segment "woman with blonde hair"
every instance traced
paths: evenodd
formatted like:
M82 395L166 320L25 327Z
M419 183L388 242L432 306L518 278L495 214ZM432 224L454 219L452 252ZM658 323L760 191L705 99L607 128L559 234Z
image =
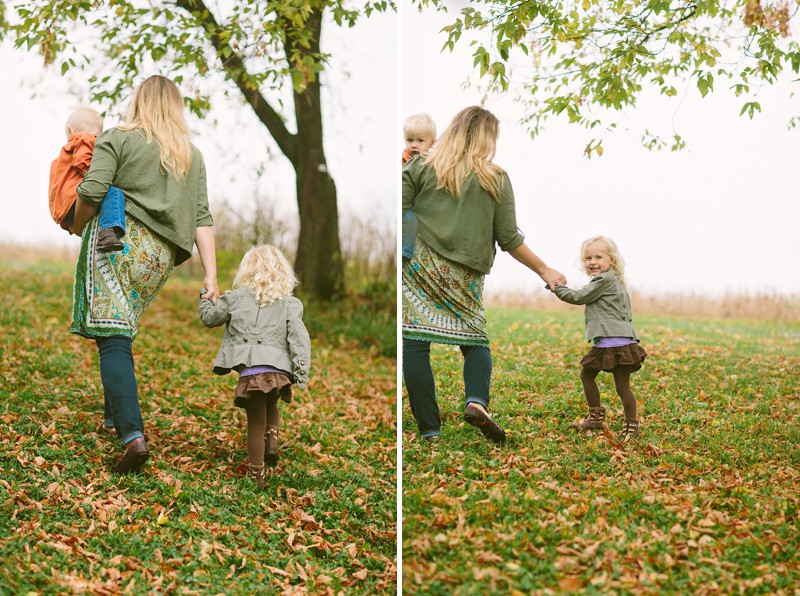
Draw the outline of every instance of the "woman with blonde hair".
M95 340L99 351L101 380L104 388L106 431L120 439L125 450L114 470L120 474L138 471L150 456L145 439L133 361L132 344L138 331L141 316L163 286L173 267L188 260L196 243L204 271L205 298L216 300L219 295L217 279L213 222L208 205L206 174L202 153L191 144L181 93L175 84L164 76L154 75L142 82L135 91L126 124L105 131L98 135L90 168L77 190L78 197L72 231L82 237L75 279L71 332ZM124 193L128 227L123 250L115 253L100 252L97 245L97 210L111 183Z
M198 308L201 320L208 327L226 325L222 343L213 367L213 372L222 375L235 371L240 375L234 393L234 405L245 408L247 419L248 476L260 490L266 483L265 463L273 468L278 462L279 401L290 403L293 383L302 388L306 387L310 360L310 337L302 321L303 305L292 293L298 282L293 269L279 249L270 245L261 245L252 248L245 253L233 283L234 290L224 293L216 305L210 300L201 297Z
M484 276L490 272L495 253L495 244L540 276L550 288L567 282L561 273L549 267L527 247L517 226L513 192L507 173L493 162L500 123L491 112L474 105L459 112L439 139L436 151L427 156L414 156L403 169L402 212L412 210L419 222L413 258L403 264L402 283L403 374L412 412L423 438L430 439L440 436L441 424L430 360L430 342L459 345L464 357L463 373L465 388L464 421L479 428L483 435L498 443L505 442L506 433L489 415L489 393L492 363L483 304Z

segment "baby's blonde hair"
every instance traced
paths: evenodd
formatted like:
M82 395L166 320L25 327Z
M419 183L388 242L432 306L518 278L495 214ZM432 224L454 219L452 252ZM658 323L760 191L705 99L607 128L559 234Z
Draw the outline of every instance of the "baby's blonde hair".
M598 235L584 241L581 246L580 257L582 266L585 268L584 259L588 248L591 244L598 243L603 244L607 253L611 259L611 264L610 268L614 271L621 282L627 288L627 283L624 274L625 261L620 254L617 246L613 240L603 235Z
M135 91L128 115L128 122L118 128L122 130L141 129L148 143L155 138L161 149L160 158L161 166L181 182L186 179L192 163L192 156L189 130L184 115L183 98L176 84L167 78L160 75L153 75L142 82Z
M233 282L233 288L249 288L254 292L256 301L261 305L265 306L292 295L294 289L299 283L291 265L279 249L271 245L259 245L250 249L245 253Z
M437 130L435 123L429 114L425 113L411 115L403 122L403 133L406 135L416 133L423 134L428 133L435 142L436 138Z
M103 117L95 110L88 107L79 107L72 112L68 117L65 127L68 137L70 134L69 128L71 128L73 133L84 133L99 134L103 129Z
M496 149L496 142L499 135L499 121L492 113L478 106L473 106L464 109L457 114L442 135L437 144L437 150L429 155L425 162L431 165L435 170L438 182L437 188L443 188L457 198L460 197L461 186L464 180L474 173L481 187L499 203L504 170L492 162Z

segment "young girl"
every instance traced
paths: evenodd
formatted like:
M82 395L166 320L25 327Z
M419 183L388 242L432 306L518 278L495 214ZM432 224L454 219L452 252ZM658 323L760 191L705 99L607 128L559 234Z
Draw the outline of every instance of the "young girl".
M207 328L225 324L224 338L213 368L214 372L221 375L234 370L239 373L239 381L234 391L234 404L245 409L247 418L248 475L261 490L265 484L265 462L274 467L278 459L277 441L279 422L278 400L291 402L291 384L306 387L310 357L310 337L302 321L303 305L292 293L298 281L290 265L282 253L273 246L263 245L251 248L244 256L233 283L234 290L223 293L216 305L209 299L200 299L199 316Z
M616 390L622 401L626 419L620 437L621 441L639 437L640 425L637 414L637 403L630 386L630 374L639 370L646 356L645 350L639 346L639 339L632 321L631 305L624 277L624 263L614 242L607 237L599 236L586 240L581 246L581 258L586 273L592 277L589 284L577 291L557 284L554 292L560 300L572 304L585 304L586 338L595 345L580 362L582 367L580 376L589 409L588 416L573 426L582 431L602 428L605 418L605 408L601 406L600 393L595 380L601 370L613 373Z

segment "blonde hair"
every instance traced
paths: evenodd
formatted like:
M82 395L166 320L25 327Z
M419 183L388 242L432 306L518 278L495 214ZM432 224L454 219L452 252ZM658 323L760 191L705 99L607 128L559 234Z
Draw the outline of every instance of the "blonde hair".
M472 106L464 109L457 114L439 139L436 152L430 154L425 161L435 169L438 182L437 188L443 188L457 198L460 197L461 186L464 180L474 173L481 187L499 203L504 170L492 162L496 149L496 142L499 135L499 121L491 112L477 106Z
M128 122L118 128L122 130L141 129L148 143L155 139L161 148L160 161L162 167L180 181L185 180L191 167L192 158L189 129L184 116L184 106L182 96L177 86L168 78L158 75L153 75L142 82L135 90L128 116Z
M437 140L436 139L437 128L431 116L426 113L411 115L403 122L403 131L404 135L416 133L425 134L430 134L433 141Z
M270 245L260 245L251 248L245 253L233 282L233 288L249 288L254 292L256 301L263 306L268 305L286 297L291 296L295 287L299 282L289 262L279 249Z
M98 112L91 108L87 107L79 107L69 115L65 125L67 136L71 135L69 129L70 127L73 133L84 133L99 134L103 129L103 118Z
M598 235L584 241L581 246L580 256L582 265L588 248L591 244L598 243L604 245L605 249L611 260L611 264L610 268L614 271L621 282L627 288L627 283L624 274L625 261L620 254L617 246L613 240L603 235Z

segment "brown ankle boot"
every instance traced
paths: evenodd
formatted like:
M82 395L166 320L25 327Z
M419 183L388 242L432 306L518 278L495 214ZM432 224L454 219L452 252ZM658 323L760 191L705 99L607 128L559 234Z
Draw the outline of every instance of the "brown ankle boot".
M97 249L102 252L113 252L122 250L124 248L124 244L117 236L113 229L104 229L98 230L97 239Z
M578 430L582 431L602 429L605 421L605 415L606 409L603 407L589 407L589 415L581 421L574 422L572 426Z
M266 481L266 473L264 464L257 466L252 464L248 464L247 477L254 482L259 490L263 489L265 485Z
M634 420L626 419L624 423L623 429L618 438L622 441L638 438L640 434L640 424L638 420Z
M277 443L278 435L278 426L268 425L265 434L265 463L271 467L276 466L278 461L278 447Z

